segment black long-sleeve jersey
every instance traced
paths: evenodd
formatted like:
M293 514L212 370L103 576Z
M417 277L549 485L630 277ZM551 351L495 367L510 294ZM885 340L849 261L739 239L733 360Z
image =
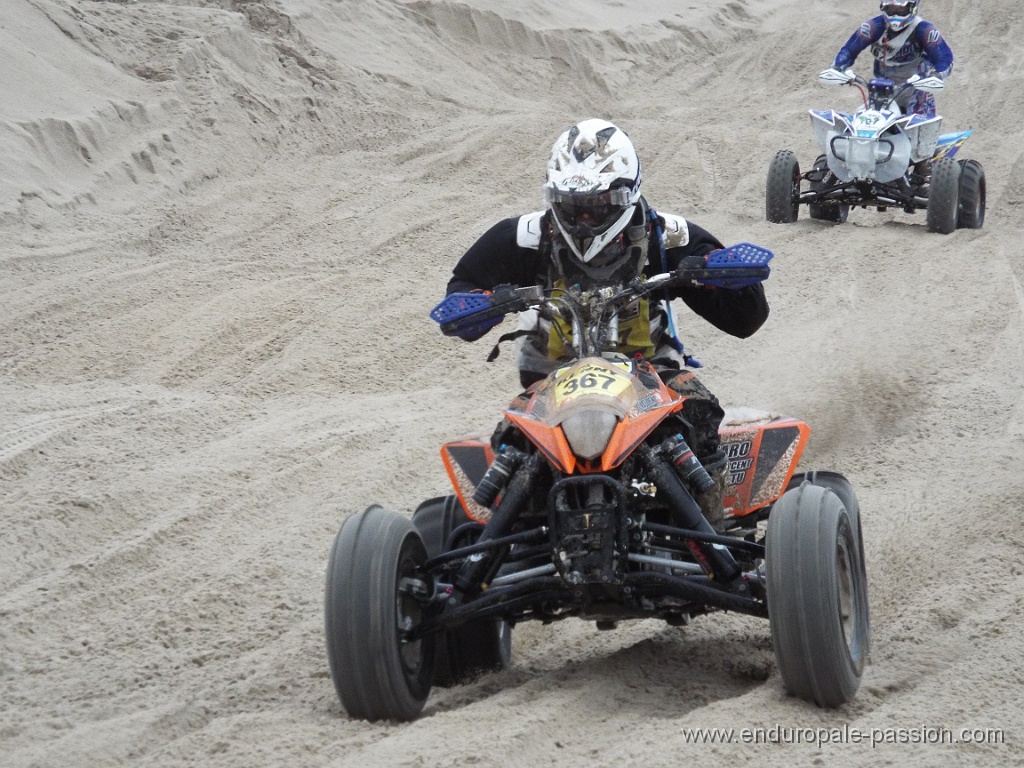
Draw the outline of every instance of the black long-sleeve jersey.
M456 265L447 287L447 293L489 290L500 284L524 286L546 284L550 255L536 245L521 245L517 236L521 217L512 217L498 222L486 232L469 248ZM681 299L691 310L720 330L738 338L747 338L763 325L769 314L769 308L762 284L756 284L737 290L708 287L680 287L670 291L671 298ZM674 269L688 256L704 256L723 247L722 243L707 231L691 222L685 222L688 233L685 244L665 249L665 265L661 264L661 245L653 226L648 245L648 259L644 274L651 275Z

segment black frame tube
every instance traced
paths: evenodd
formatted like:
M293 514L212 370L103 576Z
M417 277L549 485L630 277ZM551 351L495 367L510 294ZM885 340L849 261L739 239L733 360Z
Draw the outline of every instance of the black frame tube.
M538 452L528 458L514 473L510 479L501 500L484 529L478 541L474 546L480 546L507 536L529 496L533 491L535 482L544 459ZM494 557L490 552L496 547L502 547L502 542L479 550L484 556L477 560L469 560L464 563L455 578L454 585L457 590L464 594L479 586L484 575L493 568Z
M718 535L704 516L699 506L689 493L667 459L646 444L641 444L637 450L638 455L658 489L659 494L664 493L669 503L672 514L678 526L706 536ZM717 580L727 584L733 583L741 574L741 569L730 552L716 547L706 541L694 538L694 544Z

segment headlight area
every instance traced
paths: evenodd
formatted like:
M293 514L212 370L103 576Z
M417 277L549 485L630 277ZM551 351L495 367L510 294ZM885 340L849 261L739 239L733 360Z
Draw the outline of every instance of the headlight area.
M561 426L569 445L577 457L586 460L592 460L602 455L609 442L618 422L618 416L609 412L589 409L575 413L562 421Z

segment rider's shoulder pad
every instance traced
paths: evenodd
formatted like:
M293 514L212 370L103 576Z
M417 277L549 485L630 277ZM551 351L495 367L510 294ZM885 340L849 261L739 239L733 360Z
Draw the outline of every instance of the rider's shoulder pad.
M685 218L679 215L663 213L659 211L658 213L665 223L664 228L664 247L667 248L679 247L687 245L690 241L688 224Z
M542 221L545 211L539 211L527 214L520 217L517 226L517 232L516 239L518 247L537 249L540 243L542 230Z

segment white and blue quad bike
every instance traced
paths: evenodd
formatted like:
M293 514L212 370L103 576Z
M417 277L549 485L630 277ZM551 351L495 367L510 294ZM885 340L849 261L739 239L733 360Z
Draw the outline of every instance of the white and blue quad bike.
M944 84L940 77L914 77L899 86L888 78L874 78L867 82L852 72L827 69L818 78L828 85L855 85L861 92L864 104L851 114L830 110L809 110L815 137L823 152L810 170L802 174L795 154L789 150L778 150L769 167L766 190L766 217L769 222L788 223L796 222L800 204L808 204L810 218L838 223L846 222L850 207L901 208L909 214L925 208L927 231L949 234L959 228L980 229L985 219L986 187L983 165L974 160L954 159L957 152L973 131L940 134L942 118L903 113L895 101L908 87L931 92L941 91Z

